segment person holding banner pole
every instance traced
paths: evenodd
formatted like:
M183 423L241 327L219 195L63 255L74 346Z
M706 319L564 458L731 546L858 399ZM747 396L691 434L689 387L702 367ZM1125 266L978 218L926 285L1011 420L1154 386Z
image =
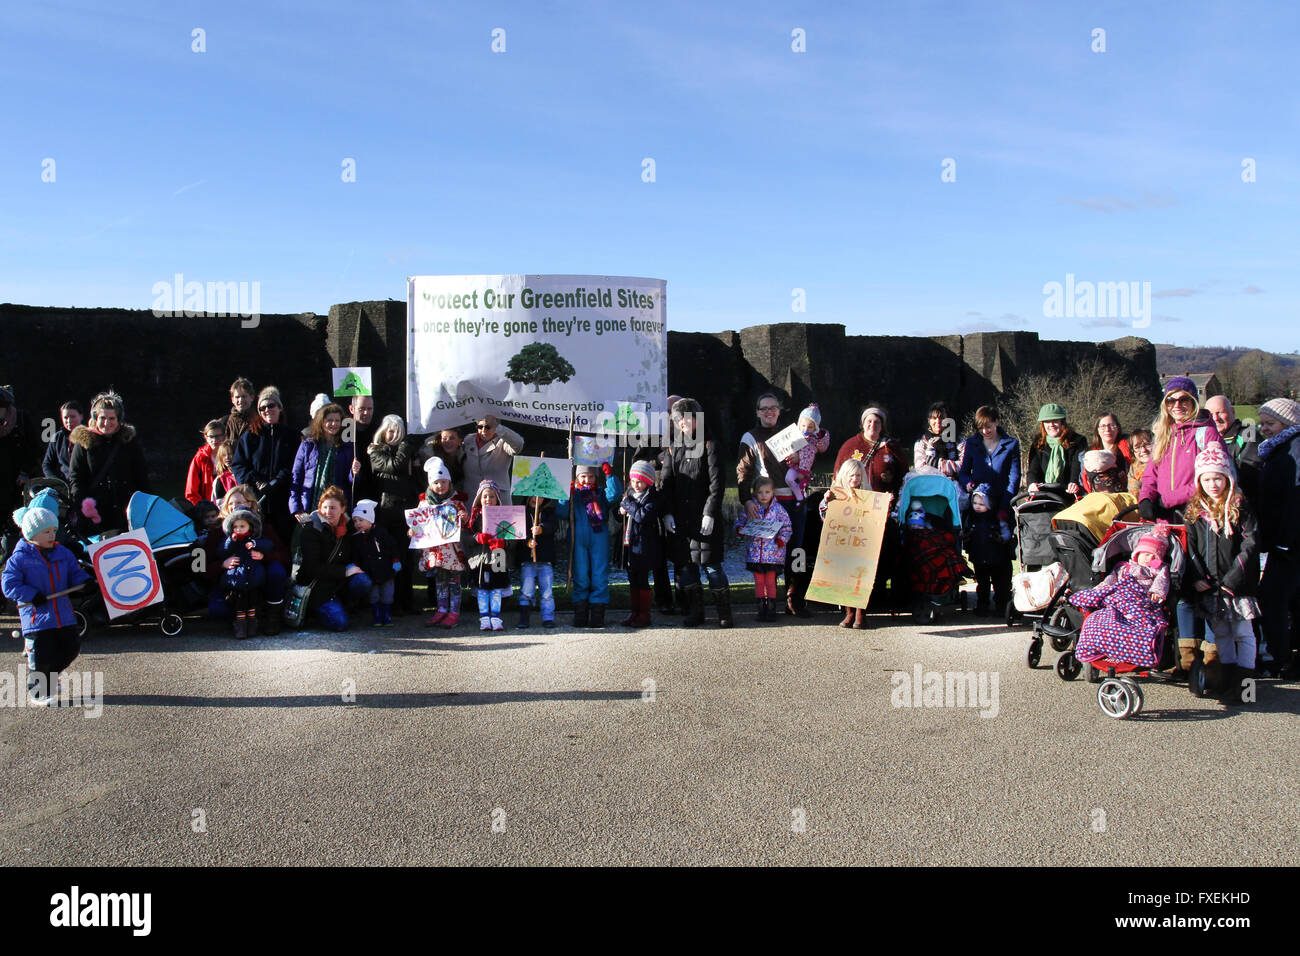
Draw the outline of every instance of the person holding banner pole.
M343 410L341 406L332 403L322 406L315 414L306 437L297 450L291 472L289 507L295 518L304 525L311 521L324 489L331 486L342 488L350 486L353 473L353 444L341 440Z
M677 580L681 582L686 600L685 626L697 626L704 621L702 569L707 579L717 607L720 628L732 627L729 583L723 567L723 540L722 503L724 479L717 443L707 437L703 426L701 405L693 399L683 398L673 405L670 414L676 432L673 445L666 457L661 491L666 513L664 523L672 537L672 548Z

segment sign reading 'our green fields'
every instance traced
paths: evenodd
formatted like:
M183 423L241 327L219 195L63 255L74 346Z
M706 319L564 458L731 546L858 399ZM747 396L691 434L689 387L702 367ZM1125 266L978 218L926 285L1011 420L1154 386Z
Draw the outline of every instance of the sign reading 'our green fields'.
M420 276L408 278L408 426L414 431L434 431L492 414L502 419L567 429L572 415L576 431L591 433L637 408L661 407L666 391L665 281L646 278L550 275L487 275L479 276Z

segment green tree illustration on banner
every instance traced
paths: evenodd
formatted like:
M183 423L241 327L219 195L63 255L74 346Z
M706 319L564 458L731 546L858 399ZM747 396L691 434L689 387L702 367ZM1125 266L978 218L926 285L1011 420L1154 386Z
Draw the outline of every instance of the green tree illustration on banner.
M505 373L508 380L517 384L533 384L535 392L539 392L542 386L550 384L555 381L567 383L576 372L575 368L559 354L555 346L549 343L533 343L523 347L520 351L510 359Z

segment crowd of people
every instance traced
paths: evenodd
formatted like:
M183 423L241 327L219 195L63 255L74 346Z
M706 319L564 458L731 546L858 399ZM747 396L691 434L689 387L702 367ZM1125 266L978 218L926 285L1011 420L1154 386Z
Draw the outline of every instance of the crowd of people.
M1096 491L1133 493L1145 520L1189 524L1204 570L1177 603L1180 666L1206 642L1244 639L1256 597L1269 673L1296 674L1290 646L1290 607L1300 592L1300 405L1283 397L1262 406L1255 436L1221 396L1201 407L1192 381L1170 378L1153 427L1126 433L1115 415L1106 412L1077 432L1060 403L1043 404L1027 448L1004 428L996 406L979 407L972 435L957 436L948 407L936 402L911 447L896 438L883 404L868 401L857 432L837 445L829 489L810 500L813 468L833 447L815 403L788 420L780 396L769 391L756 398L755 421L735 445L735 482L741 513L733 524L723 520L727 449L706 426L707 410L690 397L670 396L671 441L639 450L623 482L610 465L578 467L571 483L570 541L560 541L556 501L529 499L525 535L506 539L487 523L485 508L510 503L511 462L525 450L524 438L488 414L477 420L471 435L456 429L411 436L398 414L375 421L373 397L354 397L346 407L316 395L305 424L291 423L280 391L239 378L230 386L228 411L207 421L185 476L184 495L204 552L208 613L231 624L236 636L275 635L286 619L341 631L363 610L375 627L391 626L393 616L417 614L414 582L427 583L428 626L451 628L459 623L463 589L473 589L482 631L500 631L518 580L517 627L530 627L533 608L546 628L556 626L553 564L561 547L571 550L573 625L604 627L612 553L620 553L628 571L631 609L624 626L647 626L654 606L690 627L705 623L706 586L720 627L732 627L731 586L723 563L728 531L743 534L751 521L770 533L742 537L746 568L753 574L759 621L775 621L777 612L809 618L809 509L864 490L887 493L893 510L905 479L935 474L952 482L963 512L964 545L975 574L975 614L998 613L1010 600L1015 537L1013 498L1054 488L1070 499ZM147 458L121 397L111 391L60 406L58 433L41 442L34 418L0 389L0 514L5 518L3 594L18 603L33 673L50 676L67 663L72 607L62 591L82 582L59 541L126 528L126 505L136 491L151 491ZM894 609L904 593L899 576L900 516L891 514L881 548L872 602ZM406 512L420 505L441 509L461 530L461 539L425 548L410 548ZM66 519L23 504L24 483L40 474L66 483L70 500ZM799 450L780 460L767 442L793 423L805 441ZM1238 602L1232 621L1205 613L1206 592ZM864 609L846 608L841 627L865 627ZM1242 647L1233 659L1253 667L1253 653ZM622 548L611 548L611 531L620 524Z

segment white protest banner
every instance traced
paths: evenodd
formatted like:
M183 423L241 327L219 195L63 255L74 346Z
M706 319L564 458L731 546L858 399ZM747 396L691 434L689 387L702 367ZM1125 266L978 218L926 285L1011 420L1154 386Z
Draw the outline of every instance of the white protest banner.
M145 530L135 530L94 544L87 549L110 619L119 617L163 601L164 597L160 577Z
M567 430L572 416L575 428L590 433L620 418L620 404L633 403L642 408L663 403L666 390L665 282L659 279L572 275L464 275L408 277L408 376L407 419L410 430L429 432L475 420L489 413L501 419Z
M779 519L770 518L768 519L750 519L737 530L737 534L767 539L771 539L775 537L781 526Z
M343 397L372 396L372 374L371 367L342 367L332 369L333 397Z
M768 449L778 461L783 461L791 455L803 448L807 443L807 439L802 430L797 423L788 426L766 440L765 444Z
M573 462L569 459L551 459L518 455L513 459L511 494L516 497L537 497L567 501Z
M519 540L527 537L528 524L525 505L484 505L483 510L483 526L485 531L497 538L505 540Z
M615 452L616 442L613 437L593 436L574 436L574 463L580 465L598 466L607 463L612 463Z
M458 512L454 504L447 503L432 505L425 505L404 511L408 527L416 531L416 535L411 538L410 548L416 549L430 548L459 541L461 532L457 519Z

